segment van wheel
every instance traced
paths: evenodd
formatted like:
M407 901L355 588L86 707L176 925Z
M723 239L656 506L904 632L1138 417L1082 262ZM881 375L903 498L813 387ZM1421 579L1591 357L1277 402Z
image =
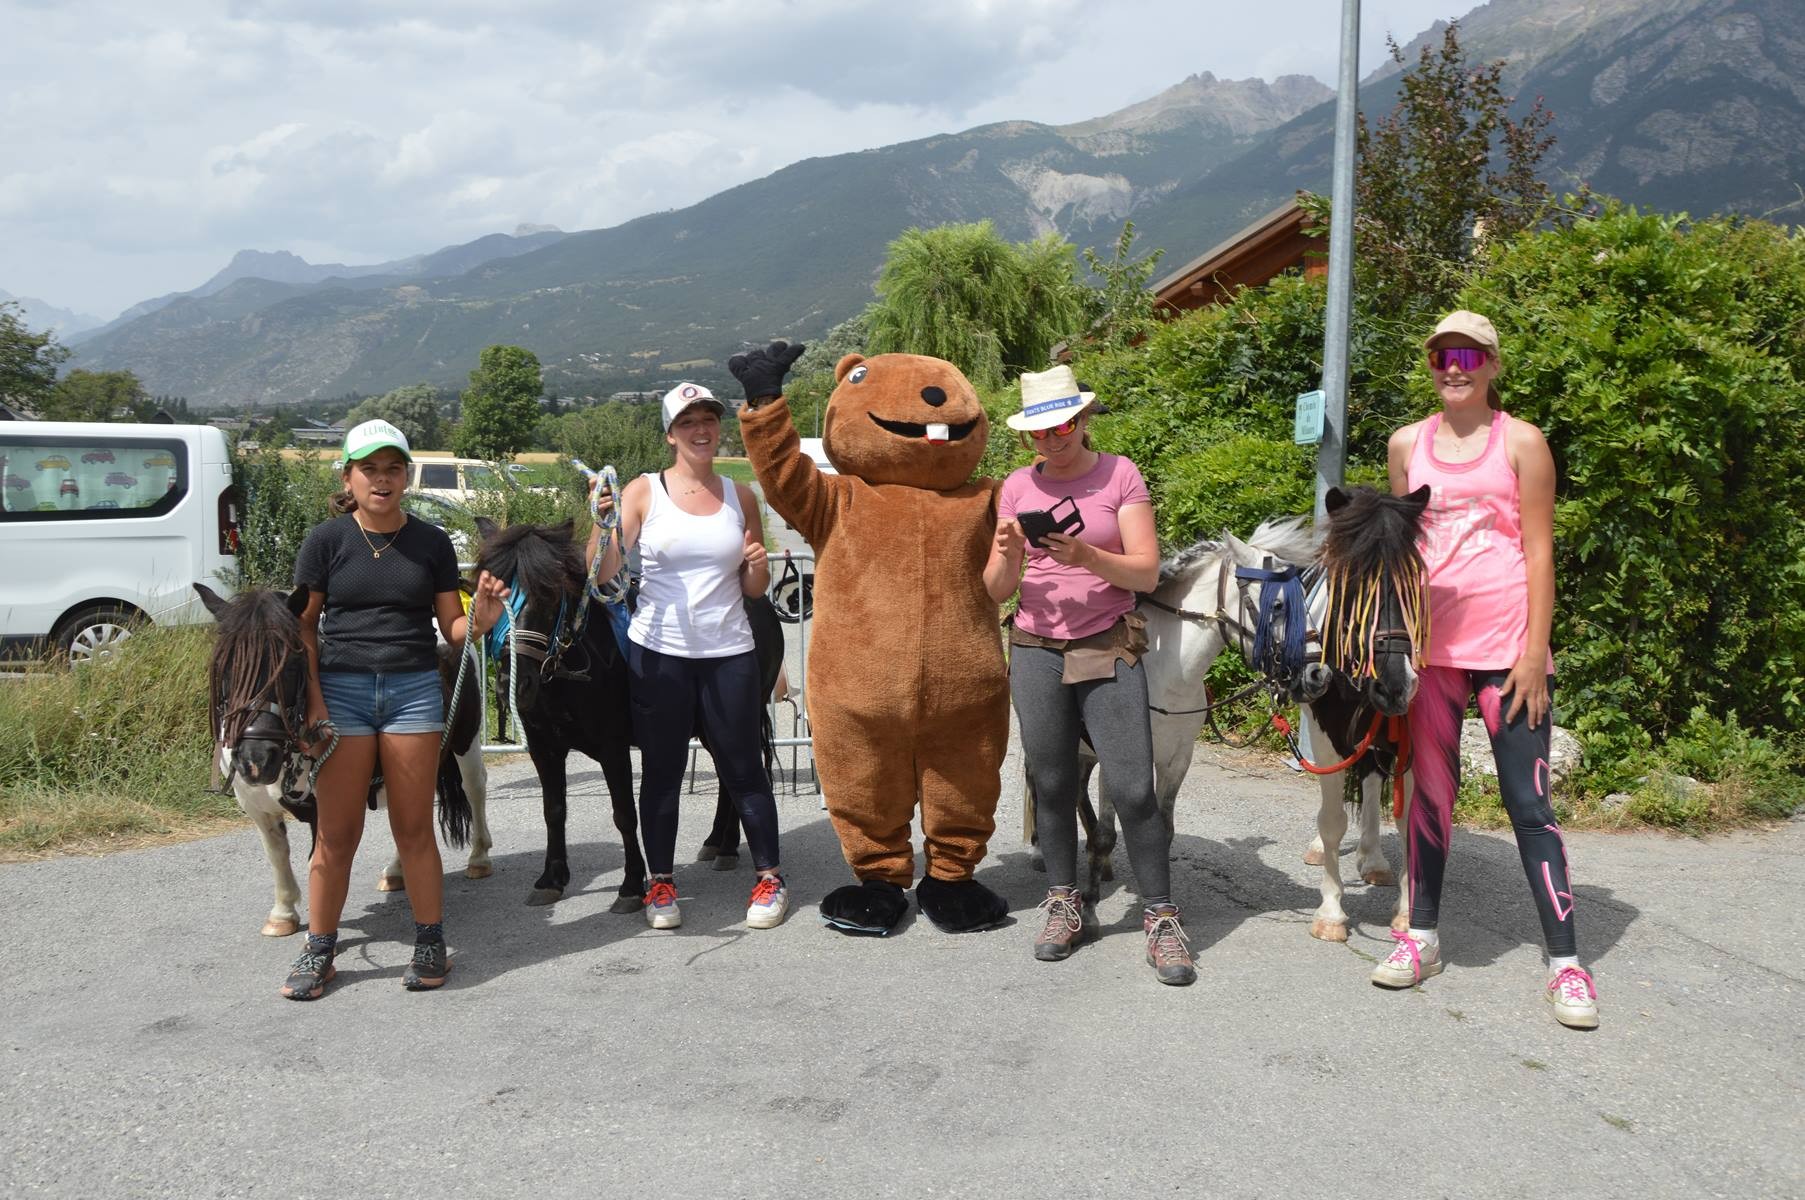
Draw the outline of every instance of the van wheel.
M52 636L53 645L71 665L82 665L111 657L131 637L133 632L142 622L141 615L130 609L117 605L96 605L74 612L60 624Z

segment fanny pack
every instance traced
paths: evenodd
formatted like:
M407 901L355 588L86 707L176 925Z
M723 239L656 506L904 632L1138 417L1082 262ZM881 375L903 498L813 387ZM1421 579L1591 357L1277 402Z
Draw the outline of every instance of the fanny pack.
M1045 638L1023 630L1011 623L1009 645L1040 648L1061 652L1064 656L1064 670L1060 681L1067 684L1112 679L1119 660L1133 667L1149 647L1145 632L1146 618L1136 609L1123 615L1114 625L1098 633L1075 639Z

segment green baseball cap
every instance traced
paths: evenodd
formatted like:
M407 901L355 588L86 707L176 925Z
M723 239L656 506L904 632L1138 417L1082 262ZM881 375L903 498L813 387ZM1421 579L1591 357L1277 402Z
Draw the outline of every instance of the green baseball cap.
M398 450L407 461L412 462L410 447L404 433L388 422L378 418L360 424L347 431L340 461L340 466L359 460L381 449L392 448Z

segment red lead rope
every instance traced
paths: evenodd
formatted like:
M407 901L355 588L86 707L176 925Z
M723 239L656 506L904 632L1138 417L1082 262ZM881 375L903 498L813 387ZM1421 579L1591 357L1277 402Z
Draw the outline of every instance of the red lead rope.
M1329 775L1343 771L1358 762L1369 750L1383 722L1388 719L1382 713L1375 713L1372 724L1364 738L1347 757L1337 763L1325 766L1312 763L1302 755L1289 723L1281 713L1274 712L1271 719L1274 726L1281 732L1299 764L1307 772L1318 775ZM1393 773L1394 821L1402 819L1405 797L1404 780L1410 757L1409 725L1405 716L1389 717L1389 735L1397 749L1397 759Z

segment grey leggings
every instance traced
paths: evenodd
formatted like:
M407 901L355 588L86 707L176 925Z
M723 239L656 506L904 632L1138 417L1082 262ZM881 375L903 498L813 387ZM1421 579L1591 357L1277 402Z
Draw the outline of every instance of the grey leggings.
M1076 887L1077 819L1080 780L1078 750L1081 735L1087 735L1101 767L1101 789L1120 817L1130 862L1144 900L1170 898L1170 833L1155 798L1147 684L1143 667L1116 662L1114 679L1063 684L1064 654L1043 647L1011 646L1010 663L1012 699L1018 716L1029 778L1034 790L1036 829L1050 886Z

